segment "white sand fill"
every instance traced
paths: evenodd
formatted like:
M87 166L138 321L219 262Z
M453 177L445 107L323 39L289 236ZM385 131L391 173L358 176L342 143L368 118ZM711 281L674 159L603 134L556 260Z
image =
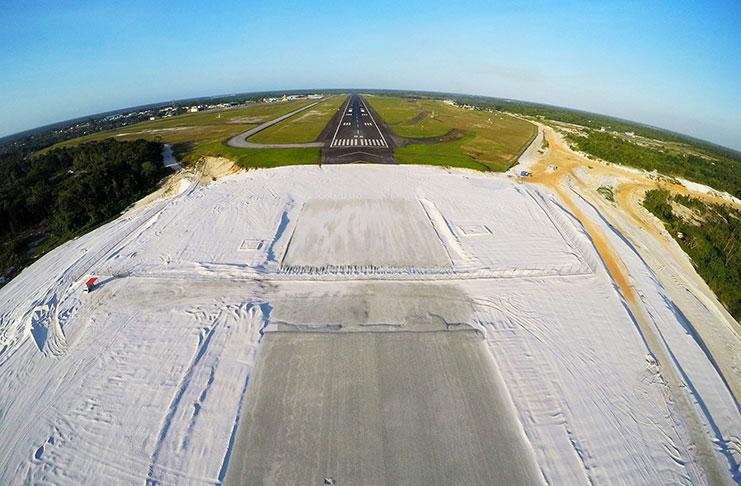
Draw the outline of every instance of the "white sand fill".
M674 361L658 365L590 240L579 224L550 193L503 176L411 166L303 166L238 173L204 186L197 184L170 198L155 201L50 252L0 290L0 484L84 484L215 485L242 478L250 484L311 484L332 475L338 484L569 484L706 484L686 424L661 373L661 366L678 366L728 485L739 479L741 413L712 364L660 284L631 247L588 206L582 210L604 228L626 267L646 312ZM99 288L84 294L83 282L91 276L99 277Z

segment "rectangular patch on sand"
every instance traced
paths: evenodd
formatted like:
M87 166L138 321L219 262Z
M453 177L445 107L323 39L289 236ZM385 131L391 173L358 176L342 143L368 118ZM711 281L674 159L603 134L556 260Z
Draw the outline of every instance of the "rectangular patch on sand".
M394 199L365 199L335 200L318 199L305 202L282 262L283 267L369 266L399 268L451 268L451 262L440 240L420 204L416 200Z

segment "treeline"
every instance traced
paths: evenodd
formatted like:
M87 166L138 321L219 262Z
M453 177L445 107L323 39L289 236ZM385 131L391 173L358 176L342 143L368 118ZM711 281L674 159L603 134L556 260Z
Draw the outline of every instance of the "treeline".
M643 205L663 222L668 230L690 257L698 273L714 292L720 301L737 320L741 318L741 211L737 210L725 205L706 204L699 200L686 196L671 196L668 190L651 190L646 193ZM694 211L697 217L693 222L676 215L671 203L680 204Z
M21 150L11 153L6 152L0 163L0 253L0 274L12 266L21 265L28 258L27 243L41 235L52 236L59 243L106 221L155 188L158 181L171 171L162 165L162 144L143 140L119 142L111 138L67 148L55 149L41 155L28 156Z
M569 139L577 149L600 159L610 162L640 168L649 171L657 171L668 176L681 177L727 192L741 199L741 161L720 157L710 159L691 154L661 150L654 148L641 146L605 132L593 131L586 136L569 135Z

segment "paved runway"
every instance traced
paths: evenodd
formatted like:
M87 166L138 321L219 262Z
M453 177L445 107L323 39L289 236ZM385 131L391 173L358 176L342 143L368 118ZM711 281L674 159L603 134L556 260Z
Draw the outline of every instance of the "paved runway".
M331 120L323 133L324 148L322 150L322 163L352 163L356 162L379 163L396 163L392 153L395 145L387 127L380 117L366 102L360 95L355 94L350 96Z

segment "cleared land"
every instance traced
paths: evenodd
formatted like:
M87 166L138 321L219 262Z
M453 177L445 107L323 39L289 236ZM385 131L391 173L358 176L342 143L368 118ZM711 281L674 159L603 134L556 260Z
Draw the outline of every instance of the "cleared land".
M390 126L395 134L404 137L436 137L444 135L455 129L460 135L454 140L428 144L414 144L393 150L398 163L408 164L439 165L470 168L480 170L504 171L513 165L517 158L530 143L537 133L537 126L506 114L460 109L437 100L422 99L414 101L417 111L413 116L410 107L411 101L396 101L392 98L387 98L368 96L367 100L373 107L387 122L411 116L404 122ZM418 121L414 120L416 115L423 112L428 115Z
M329 476L342 485L395 484L423 485L438 484L528 485L540 483L539 473L529 452L484 343L474 332L438 332L414 333L393 332L348 334L267 333L254 374L254 385L248 389L244 417L225 484L320 484Z
M299 143L315 141L331 118L345 100L345 96L333 96L310 109L260 132L249 138L250 142L270 144L275 143Z
M612 206L594 191L595 207L575 198L573 210L549 190L504 176L412 166L293 166L239 173L205 187L186 183L179 195L145 205L48 253L0 290L0 436L7 438L0 450L0 484L221 484L227 476L294 478L334 477L375 483L434 482L427 469L452 482L492 484L512 471L527 472L527 465L509 463L524 456L507 434L521 426L524 448L535 457L538 469L550 484L732 484L739 463L740 413L718 370L672 304L674 299L615 227L610 228L596 208ZM335 200L341 213L347 199L386 201L403 199L422 204L425 209L393 224L408 225L408 218L429 218L439 243L451 254L452 268L360 268L348 274L317 271L290 273L279 265L296 227L317 228L332 215L303 217L302 209L309 200ZM380 226L385 213L370 203L361 216ZM700 326L715 319L699 304L690 324ZM83 293L84 283L91 274L102 282L92 293ZM647 345L649 333L660 334L661 355ZM413 232L390 253L419 243ZM671 386L681 366L683 387ZM704 469L708 457L721 467ZM252 462L260 456L276 468Z

